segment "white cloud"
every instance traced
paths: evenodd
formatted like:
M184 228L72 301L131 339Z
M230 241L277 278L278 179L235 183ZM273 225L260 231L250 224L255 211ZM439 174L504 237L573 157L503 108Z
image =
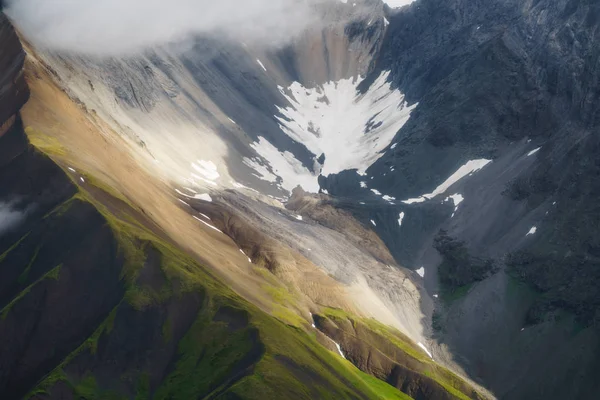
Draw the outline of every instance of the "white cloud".
M272 44L281 44L319 20L314 5L332 0L310 0L306 1L288 0L168 0L8 0L6 12L26 37L36 44L54 49L106 55L126 54L149 47L183 40L197 34L215 34L227 36L231 39Z
M12 208L11 204L5 203L0 203L0 234L4 233L7 230L14 226L19 224L25 215L25 213L16 210Z
M383 0L383 2L387 4L392 8L399 8L412 3L416 0Z

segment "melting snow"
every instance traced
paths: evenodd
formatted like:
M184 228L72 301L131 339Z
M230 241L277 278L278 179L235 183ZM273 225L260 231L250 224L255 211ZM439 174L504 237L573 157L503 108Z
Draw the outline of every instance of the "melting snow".
M297 220L302 221L303 219L303 217L299 215L297 215L294 216Z
M402 201L403 203L408 204L419 203L423 202L427 200L425 197L418 197L420 198L415 198Z
M243 255L247 257L249 263L253 263L252 262L251 258L247 256L245 252L241 249L238 250L243 254Z
M426 347L420 342L418 344L419 348L420 347L426 352L429 357L433 360L433 356L432 355Z
M201 213L199 214L205 218L210 221L211 219L210 217L205 214Z
M445 192L449 188L465 176L477 171L478 171L487 165L492 160L480 159L475 160L471 160L462 166L432 192L428 194L425 194L417 198L410 199L403 201L403 203L410 204L423 202Z
M342 352L340 345L338 343L334 341L334 345L335 344L338 351L342 358L343 357L345 360L346 358Z
M527 236L535 234L537 230L537 227L535 226L533 226L528 232L526 235Z
M81 182L84 183L85 183L85 181L83 177L80 177Z
M404 211L403 213L402 211L399 215L398 222L399 226L401 226L405 215Z
M367 183L363 181L362 182L361 180L360 185L362 188L367 188Z
M196 194L193 196L188 195L177 189L174 190L180 195L184 196L188 198L197 199L209 202L212 202L212 199L210 195L205 193L206 194Z
M179 201L189 207L191 207L188 203L180 199L176 199Z
M527 156L530 156L538 152L541 148L542 147L539 147L535 149L529 152L528 152Z
M384 25L386 28L389 24L389 20L388 22L387 18L384 17Z
M395 200L396 200L396 198L388 195L386 195L382 196L383 199L391 203Z
M194 195L194 198L197 199L202 200L207 202L211 202L213 201L210 195L205 193L206 194L200 194Z
M306 88L296 81L286 90L279 86L280 91L290 104L287 108L278 107L280 115L275 115L283 132L297 142L306 146L309 151L316 155L325 154L325 161L321 174L325 176L345 170L356 169L359 174L364 174L367 168L383 155L382 151L388 146L399 129L405 124L416 105L408 106L401 91L391 89L391 85L388 81L389 71L381 74L366 93L362 94L356 90L362 79L349 78L334 82L328 82L316 88ZM318 192L317 175L312 174L290 154L284 157L276 148L277 154L269 154L273 159L257 150L259 154L269 162L274 172L282 178L284 188L295 187L299 182L306 191ZM301 177L295 179L294 185L284 183L291 177L280 175L275 169L282 171L288 170ZM288 167L283 167L281 163L289 163Z
M446 198L444 201L447 201L452 200L454 204L455 207L451 217L453 217L457 210L459 205L464 199L464 197L460 194L453 194Z
M263 158L267 160L273 172L272 172L257 159L244 158L243 162L248 166L252 168L260 175L255 175L259 178L270 182L277 182L279 176L281 179L280 187L290 192L299 185L306 191L317 193L320 187L318 181L318 175L314 174L310 171L288 151L281 152L267 140L263 137L259 137L257 142L251 144L251 147Z
M211 225L199 218L195 216L192 217L194 218L205 225L218 232L223 233L222 231L215 227Z
M375 226L377 226L374 220L370 220L371 223Z
M329 195L327 194L329 194L328 190L324 189L321 189L322 193Z
M259 59L256 59L257 63L261 66L264 71L267 72L267 70L265 66L263 64Z
M375 194L379 196L381 196L381 192L379 192L379 191L375 189L371 189L371 191Z
M435 298L438 298L438 294L433 294L434 299Z
M229 118L227 119L234 124L236 124L237 126L237 124L233 119Z
M311 326L314 328L316 328L315 324L314 323L314 317L312 313L310 313L311 320L312 322Z
M198 160L196 163L192 163L192 167L199 173L201 174L203 178L209 181L213 181L217 180L220 176L217 167L212 161Z
M71 167L68 167L68 169L72 172L76 173L76 170Z
M418 273L417 274L424 278L425 272L425 270L423 266L414 272Z

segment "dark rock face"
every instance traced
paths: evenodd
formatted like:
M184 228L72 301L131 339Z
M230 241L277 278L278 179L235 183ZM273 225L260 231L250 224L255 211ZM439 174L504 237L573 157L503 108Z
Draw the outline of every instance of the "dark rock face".
M25 60L25 54L14 29L4 14L0 10L0 117L0 135L2 135L5 122L16 113L27 100L30 94L21 71Z
M597 364L600 305L600 273L597 246L600 235L597 204L600 185L598 170L598 130L600 126L600 3L585 0L533 1L461 0L445 1L421 0L388 17L391 23L374 68L373 76L390 68L394 84L413 102L420 103L398 135L392 148L367 171L371 187L401 200L429 193L468 160L483 158L494 160L488 167L455 183L447 194L461 193L465 199L451 216L451 208L441 202L445 196L423 203L390 205L371 195L362 210L349 209L362 219L376 218L377 230L398 261L409 268L426 267L425 283L431 292L437 292L440 254L432 249L437 231L444 228L451 243L463 243L469 260L494 260L500 271L490 277L469 267L467 275L477 275L478 284L461 299L448 307L439 305L451 320L439 339L448 343L468 372L502 398L596 398L599 386L592 377ZM343 174L326 179L325 185L330 193L351 196L358 186L357 175ZM525 326L539 336L535 342L520 331ZM540 363L546 352L554 351L553 364ZM400 211L406 213L402 226L392 223ZM535 291L529 292L514 282L523 282Z

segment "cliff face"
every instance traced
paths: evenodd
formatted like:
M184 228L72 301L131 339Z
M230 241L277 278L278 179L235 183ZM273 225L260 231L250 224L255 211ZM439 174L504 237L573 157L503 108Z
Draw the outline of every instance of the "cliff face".
M304 85L293 96L310 95L311 86L368 73L359 90L366 94L383 74L416 108L377 161L362 176L351 170L320 178L319 184L334 197L324 197L325 207L294 199L287 206L322 226L341 231L388 267L393 261L365 225L377 233L398 263L423 275L424 292L399 287L403 294L421 301L425 327L442 346L431 349L436 359L461 368L500 398L595 398L598 392L600 297L600 212L596 204L600 191L597 132L600 125L600 5L590 0L525 1L507 0L420 0L395 13L378 3L370 15L360 15L348 25L304 36L293 46L274 52L200 38L185 54L149 53L143 56L101 62L45 54L67 92L125 134L134 137L143 151L159 156L177 155L177 162L167 166L188 178L191 160L224 158L237 179L263 192L282 195L277 185L258 178L241 159L264 171L270 157L253 153L260 135L270 140L276 152L298 160L293 171L316 168L316 156L301 137L283 134L280 108L295 103L288 98L294 80ZM80 325L55 308L38 315L25 312L44 303L46 294L63 302L67 288L52 281L58 271L70 271L83 250L52 241L55 232L85 240L83 222L111 252L120 244L94 206L84 203L44 217L77 193L77 186L51 161L29 147L16 113L28 96L20 71L24 54L11 26L2 18L0 114L0 187L8 189L0 204L20 221L0 237L0 279L0 305L8 310L0 332L11 345L2 358L8 372L0 376L0 389L20 395L52 369L55 373L45 381L39 396L81 395L108 387L129 396L141 389L172 396L178 385L165 385L165 377L189 383L181 397L231 390L227 373L213 378L221 387L193 384L197 371L205 373L203 353L215 343L192 343L192 359L178 359L174 343L189 335L224 335L222 322L246 340L234 379L247 377L266 351L246 313L205 306L203 288L188 297L145 305L147 295L166 282L152 250L143 254L147 261L141 279L123 282L116 273L125 261L115 256L106 261L106 271L92 261L84 272L90 281L106 281L112 292L104 304L89 302L95 311ZM356 339L347 320L321 328L345 346L353 363L416 396L434 397L443 392L434 381L427 384L435 392L421 393L423 376L400 368L400 361L382 353L369 335ZM350 282L349 263L372 265L342 258L325 245L327 267ZM436 192L443 182L474 160L481 164ZM395 282L373 268L382 294L389 294ZM305 229L289 223L289 230L277 229L279 237L298 242L292 233ZM73 293L75 301L83 304L96 287L83 285L82 293ZM77 328L62 346L53 346L65 335L62 319ZM259 206L229 194L247 215ZM145 362L115 350L123 345L134 354L153 353ZM294 244L317 264L314 245ZM157 330L178 320L165 344ZM281 356L294 375L306 377L306 371ZM151 340L128 323L134 320L154 333ZM45 359L27 347L57 350ZM133 310L128 295L143 303L143 313ZM83 309L73 305L69 312L76 319L83 319ZM111 371L110 364L117 357L124 371ZM209 320L217 324L204 332L200 324ZM269 218L279 218L280 210L268 208ZM136 285L144 289L139 293L123 294ZM309 132L317 138L322 132L309 124ZM372 117L365 126L365 133L377 124ZM331 360L319 359L318 365L331 366ZM351 214L364 223L348 223ZM418 364L424 374L430 363ZM326 378L337 388L338 378ZM329 104L325 95L315 102ZM62 249L56 257L48 248ZM68 362L54 370L68 354ZM86 348L73 352L85 340ZM183 317L173 310L184 307ZM355 95L353 86L344 95Z
M6 121L10 120L14 122L13 118L20 108L27 100L29 93L26 83L22 74L22 70L25 58L25 54L13 27L4 14L0 12L0 55L0 136L13 124Z
M46 132L63 133L65 121L74 122L76 134L90 138L90 115L82 104L76 104L58 89L43 67L27 69L33 95L26 107L34 103L46 118L36 128L22 126L28 112L21 108L23 119L18 115L27 93L21 73L23 52L13 30L4 18L0 55L12 55L17 62L7 62L3 56L0 75L7 84L0 104L7 121L0 136L0 342L0 398L69 399L142 398L173 399L207 398L345 398L349 399L406 398L400 391L367 375L320 345L304 319L287 307L299 307L273 274L249 263L240 264L262 278L260 295L286 300L281 304L261 299L260 305L272 304L279 316L275 317L245 300L215 277L215 273L184 252L149 218L151 214L83 171L72 167L74 151ZM194 222L192 231L205 249L208 242L240 257L235 243L221 233L212 243L189 213L189 204L183 213L169 191L167 205ZM104 151L108 142L96 129L93 134L100 144L90 152ZM78 160L80 165L91 161L94 155ZM237 259L222 257L233 265ZM57 91L41 93L50 86ZM119 162L110 158L111 167ZM234 264L237 272L245 270Z
M391 78L407 97L419 104L384 156L368 170L368 186L399 200L390 206L365 190L359 195L373 207L351 210L365 221L375 220L375 228L400 263L415 269L425 267L425 283L435 303L434 325L442 342L449 344L461 364L502 398L593 398L599 390L592 373L597 364L600 285L597 245L600 234L596 202L599 186L597 161L600 93L600 5L590 1L441 1L423 0L390 17L390 27L377 61L375 72L392 69ZM492 160L484 168L468 174L437 197L407 204L400 202L429 193L470 160ZM363 178L350 173L329 178L325 184L330 193L356 197L356 189ZM549 351L556 356L550 364L540 362ZM438 282L438 272L448 282L461 282L454 286ZM402 224L394 223L401 212L404 216ZM455 268L458 261L468 269ZM575 379L568 373L577 370Z

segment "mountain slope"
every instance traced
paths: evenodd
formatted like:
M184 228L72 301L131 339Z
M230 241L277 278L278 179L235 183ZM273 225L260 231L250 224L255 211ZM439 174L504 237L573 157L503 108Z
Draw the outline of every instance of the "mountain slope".
M325 25L310 29L283 48L269 48L213 35L196 36L185 47L165 46L125 56L101 58L28 45L26 73L33 97L21 111L31 142L72 173L109 191L137 210L134 218L163 239L173 242L253 305L290 325L308 327L313 312L321 344L336 352L330 336L356 366L416 397L445 397L456 373L490 389L494 397L512 399L547 398L597 398L599 292L597 201L598 57L599 5L587 0L530 1L502 0L420 0L394 10L375 0L325 3L318 11ZM27 97L19 71L24 59L9 28L1 32L13 40L6 50L16 61L4 64L12 102L1 99L8 121L2 130L20 121L15 114ZM400 357L386 351L400 335L366 330L371 317L400 330L408 343ZM11 197L3 207L13 222L38 211ZM24 239L26 264L32 259L32 278L38 279L52 267L36 270L36 244ZM408 356L415 350L436 360L454 375ZM9 301L29 283L27 275L6 287ZM458 380L456 397L481 395ZM304 374L287 358L283 362L297 377ZM15 234L2 242L7 249L23 236ZM202 308L206 319L220 308ZM80 390L96 390L91 380Z
M287 278L296 271L288 269L284 245L254 236L252 247L243 240L247 226L235 220L235 214L218 216L225 208L203 208L201 202L190 200L182 206L170 188L135 167L135 159L127 157L129 143L117 137L82 104L76 104L57 88L47 66L32 58L25 67L33 95L22 111L25 128L18 112L21 104L14 95L6 100L16 115L0 139L1 156L0 178L3 182L2 201L10 199L9 208L23 216L0 234L0 264L2 268L0 335L4 343L0 380L0 391L5 398L300 398L405 399L409 397L393 387L365 373L330 350L332 341L303 318L312 296L326 290L333 292L320 297L327 304L354 308L337 285L307 260L297 269L321 284L295 287ZM216 230L212 223L222 228L255 258L247 263L233 240ZM231 285L255 305L234 292L226 282L235 275L239 281ZM436 382L427 380L416 385L424 391ZM198 243L193 252L180 249ZM276 249L283 255L265 252ZM182 239L181 232L194 238Z

